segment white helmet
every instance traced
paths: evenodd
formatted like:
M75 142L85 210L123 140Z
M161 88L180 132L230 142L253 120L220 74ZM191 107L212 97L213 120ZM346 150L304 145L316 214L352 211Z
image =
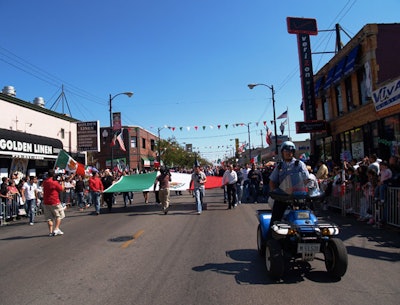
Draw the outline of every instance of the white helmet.
M295 153L296 149L296 147L294 143L290 141L286 141L282 143L281 148L281 153L283 150L287 150L292 152Z

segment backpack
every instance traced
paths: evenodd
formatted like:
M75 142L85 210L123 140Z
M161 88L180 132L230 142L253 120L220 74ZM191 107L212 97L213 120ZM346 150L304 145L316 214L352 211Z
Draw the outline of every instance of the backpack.
M237 183L240 184L242 183L243 179L243 174L240 170L238 171L237 172Z

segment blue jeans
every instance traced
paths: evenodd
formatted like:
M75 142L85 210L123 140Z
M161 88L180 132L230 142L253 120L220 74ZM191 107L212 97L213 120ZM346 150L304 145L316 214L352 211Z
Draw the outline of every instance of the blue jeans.
M205 194L205 190L204 186L202 186L194 189L194 193L197 206L197 210L198 212L202 212L202 210L203 198Z
M100 213L101 200L100 199L100 192L91 192L91 195L92 203L95 207L95 209L96 213Z
M243 195L243 184L242 186L239 182L237 185L236 191L237 189L237 202L240 203L241 203Z
M249 194L250 196L249 187L250 182L249 180L245 180L243 183L243 196L248 202Z
M27 211L29 218L30 223L33 223L35 218L36 210L36 199L32 199L30 200L26 200L27 207Z
M269 185L268 183L264 183L263 186L262 190L263 194L263 197L265 197L268 203L269 193Z
M84 200L84 192L78 192L76 193L77 197L77 204L81 209L84 208L85 205Z

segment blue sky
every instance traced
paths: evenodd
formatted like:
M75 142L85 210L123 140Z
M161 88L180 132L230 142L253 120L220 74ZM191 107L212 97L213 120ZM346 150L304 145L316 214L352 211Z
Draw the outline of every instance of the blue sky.
M289 109L290 136L295 140L304 140L309 134L295 134L295 122L305 120L299 108L302 98L301 93L296 36L287 32L286 17L316 18L319 30L334 29L336 22L352 37L367 23L399 23L400 0L377 1L371 0L302 1L288 0L273 1L261 0L116 0L112 1L44 0L31 1L1 0L0 73L0 87L13 86L17 89L17 97L31 102L36 97L43 97L48 108L54 106L63 85L66 98L73 117L85 121L100 120L101 126L109 126L108 95L133 90L134 97L118 96L113 101L113 112L122 112L122 125L138 125L157 134L157 129L166 126L175 127L161 129L161 138L175 137L179 143L190 143L205 157L212 160L232 154L234 142L229 139L239 138L240 144L248 140L247 127L234 124L249 124L252 147L266 146L264 120L272 131L271 121L273 117L271 90L262 86L249 90L248 83L262 83L275 86L276 116ZM335 32L322 32L311 38L312 52L335 51ZM318 71L334 54L313 55L313 71ZM342 32L342 39L345 44L350 39ZM62 113L62 102L54 109ZM70 112L64 104L64 112Z

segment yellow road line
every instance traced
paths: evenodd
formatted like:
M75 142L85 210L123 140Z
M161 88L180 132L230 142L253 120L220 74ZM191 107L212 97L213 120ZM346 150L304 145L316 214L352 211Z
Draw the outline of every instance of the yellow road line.
M119 247L124 249L126 248L137 239L144 233L144 230L140 230L133 235L133 239L127 241L123 243L123 244Z

